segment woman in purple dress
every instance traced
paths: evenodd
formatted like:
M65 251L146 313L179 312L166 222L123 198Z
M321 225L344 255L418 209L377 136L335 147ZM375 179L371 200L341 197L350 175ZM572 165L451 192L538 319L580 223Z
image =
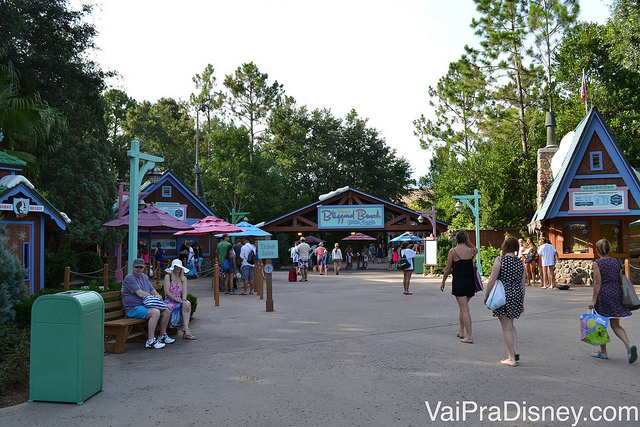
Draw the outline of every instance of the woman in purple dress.
M610 324L613 331L623 342L627 349L628 359L629 363L633 363L637 358L637 349L635 345L630 345L626 332L620 324L620 319L631 316L631 311L622 304L621 280L622 270L619 260L609 257L611 249L611 245L609 241L605 239L600 239L595 246L597 255L600 259L595 261L593 267L594 275L593 294L589 309L594 309L597 313L610 319ZM608 359L606 344L600 345L600 350L591 354L592 357L603 359Z

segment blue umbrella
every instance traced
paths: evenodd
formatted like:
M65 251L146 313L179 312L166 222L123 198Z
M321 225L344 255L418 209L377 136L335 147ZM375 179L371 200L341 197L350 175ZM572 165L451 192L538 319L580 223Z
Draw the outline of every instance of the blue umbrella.
M406 232L398 236L391 240L389 241L392 242L406 242L404 241L413 242L421 242L423 239L420 237L408 232Z
M262 237L271 236L272 234L265 231L247 222L242 221L234 225L246 231L240 232L236 232L228 233L228 235L234 237L247 236ZM217 234L214 236L220 238L223 234Z

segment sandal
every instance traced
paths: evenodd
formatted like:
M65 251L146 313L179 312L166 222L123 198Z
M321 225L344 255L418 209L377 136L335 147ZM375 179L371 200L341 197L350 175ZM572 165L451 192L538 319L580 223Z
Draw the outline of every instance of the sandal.
M515 367L517 364L517 362L516 361L512 361L509 359L503 359L505 360L501 360L500 363L507 366Z
M628 351L628 360L629 364L630 364L634 363L637 359L637 349L635 345L631 345Z
M460 340L461 343L473 344L473 339L465 338Z
M185 331L183 331L183 339L190 340L197 340L197 337L193 336L189 330Z
M602 359L608 359L608 355L606 354L604 354L599 351L591 353L591 357Z

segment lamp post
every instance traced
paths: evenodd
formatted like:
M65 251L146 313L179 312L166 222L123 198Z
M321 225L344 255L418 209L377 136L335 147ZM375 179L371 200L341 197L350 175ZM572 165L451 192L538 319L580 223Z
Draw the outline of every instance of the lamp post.
M162 162L165 160L161 157L141 153L139 147L139 141L131 140L131 149L126 152L130 160L130 173L129 200L138 201L140 192L140 186L145 174L155 166L155 162ZM129 203L129 228L128 251L128 272L132 271L133 262L137 254L138 230L138 203ZM144 164L140 167L140 160L144 160Z
M458 200L455 206L456 211L460 212L462 208L462 203L466 204L471 210L475 218L476 247L477 249L477 265L478 271L481 276L483 275L482 269L480 253L480 240L479 217L479 200L481 196L476 188L473 195L456 195L451 197ZM473 204L469 203L472 199Z

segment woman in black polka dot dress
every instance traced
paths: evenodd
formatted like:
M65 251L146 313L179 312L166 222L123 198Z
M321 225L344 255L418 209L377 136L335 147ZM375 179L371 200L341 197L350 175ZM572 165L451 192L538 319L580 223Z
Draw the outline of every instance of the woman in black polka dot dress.
M513 321L518 318L524 311L524 291L526 283L526 275L523 262L517 256L519 245L517 239L513 237L508 237L503 243L502 247L503 255L497 258L494 263L491 275L486 288L485 297L485 303L497 279L503 283L505 291L506 305L493 310L493 316L499 318L502 327L505 345L508 353L508 358L499 362L508 366L515 366L519 357L517 350L517 333Z

